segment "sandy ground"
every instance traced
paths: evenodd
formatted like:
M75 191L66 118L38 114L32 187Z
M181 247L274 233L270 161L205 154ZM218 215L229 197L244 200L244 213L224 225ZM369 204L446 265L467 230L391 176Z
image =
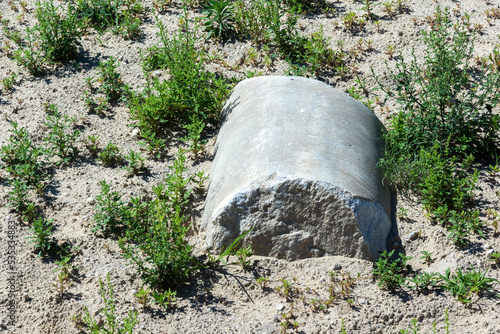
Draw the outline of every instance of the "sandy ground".
M0 171L0 331L8 333L81 333L73 319L86 307L95 315L104 304L99 294L99 280L109 274L114 287L118 320L126 317L129 310L137 310L139 322L133 333L276 333L282 331L283 313L298 324L297 329L289 328L287 332L312 333L339 333L343 322L347 333L398 333L416 318L422 333L431 333L433 321L444 334L445 309L449 312L450 333L500 333L500 301L491 296L484 296L468 306L459 303L446 290L422 294L406 289L394 294L380 290L372 277L372 263L356 259L333 257L309 259L294 262L254 256L248 271L232 264L201 273L179 288L176 309L168 312L154 305L144 309L133 296L142 286L133 266L122 257L115 239L101 237L92 232L94 206L87 200L100 194L99 181L106 180L125 197L147 194L166 174L180 143L172 139L166 159L160 161L147 158L148 174L129 178L123 169L104 166L91 157L81 143L77 144L81 153L74 163L54 168L46 198L38 202L46 217L53 220L56 240L81 248L73 262L78 268L71 278L72 284L64 298L58 298L54 287L57 265L53 260L39 257L25 238L31 235L28 226L20 222L20 217L7 206L8 184L4 181L5 172ZM0 96L0 145L6 144L13 121L26 128L40 146L47 130L42 124L44 120L43 102L55 103L63 114L77 117L82 139L90 135L100 135L102 145L113 142L125 152L131 149L138 151L140 138L134 134L126 105L118 104L104 117L86 113L82 95L86 79L97 75L99 62L112 56L120 58L119 70L125 83L138 90L145 80L140 64L140 52L158 41L151 0L144 0L145 13L141 37L136 41L106 33L100 37L93 31L83 38L78 57L79 69L69 62L40 78L33 77L3 51L0 55L0 80L15 72L17 76L12 90L2 90ZM321 13L310 13L299 22L305 35L322 28L334 49L343 40L345 50L352 52L360 39L372 40L372 50L361 52L349 61L370 89L376 87L369 68L379 75L386 76L385 61L390 68L398 60L385 52L390 44L407 56L413 46L417 56L422 57L422 44L419 40L420 31L430 29L425 21L438 4L458 10L456 15L472 13L471 21L484 26L475 43L475 53L481 57L488 55L499 40L500 18L486 22L485 9L500 8L500 0L481 1L477 0L459 1L409 0L409 12L388 17L380 3L373 12L381 17L380 27L369 21L363 31L353 33L342 28L341 18L351 10L360 11L361 2L341 1L331 3L338 11L331 17ZM487 251L500 251L500 241L491 228L485 230L486 239L473 237L469 247L458 248L451 243L444 228L430 224L421 205L400 200L398 206L409 210L407 216L397 221L402 241L412 232L420 232L416 240L405 242L405 249L415 270L440 272L473 266L486 270L492 265L487 260ZM230 41L224 44L204 41L205 48L221 55L227 64L216 62L206 65L210 69L241 79L250 70L268 74L283 74L289 69L283 61L273 60L271 64L265 62L264 53L248 41ZM339 270L356 278L352 291L323 311L312 310L311 299L326 299L330 282L329 271ZM498 183L488 177L487 166L482 166L477 202L484 220L491 224L486 208L499 208ZM14 11L6 0L0 0L0 11L9 22L8 28L23 31L34 24L35 1L28 0L25 14L16 0L18 11ZM210 135L205 158L189 160L190 174L204 169L208 174L216 133ZM342 91L355 85L353 77L342 79L331 73L319 73L317 78ZM178 2L160 16L170 32L175 31L182 9ZM9 228L15 227L15 272L11 274L6 255ZM396 111L394 101L373 107L374 113L387 125L387 116ZM293 282L294 292L289 301L276 291L282 278ZM199 223L204 198L196 198L193 205L194 231ZM427 266L420 258L422 251L432 252L435 262ZM191 239L196 254L200 254L202 243L193 231ZM15 324L10 324L8 307L13 300L15 304ZM255 281L262 276L270 277L266 289L261 289ZM500 279L500 268L489 268L488 276ZM0 31L0 45L5 46L6 37ZM192 9L189 15L200 16L200 10ZM8 295L12 281L15 287L14 295ZM257 58L250 57L249 52L257 52Z

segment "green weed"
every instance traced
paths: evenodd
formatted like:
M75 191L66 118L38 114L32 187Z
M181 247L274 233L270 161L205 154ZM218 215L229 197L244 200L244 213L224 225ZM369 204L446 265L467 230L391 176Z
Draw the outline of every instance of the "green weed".
M445 273L445 275L439 275L443 282L441 287L447 290L462 303L467 304L472 302L472 294L480 295L486 292L494 292L493 283L499 281L497 280L486 276L488 270L482 273L480 269L476 270L471 264L471 271L469 271L464 273L460 268L452 275L448 269Z
M150 150L160 156L165 144L161 137L168 129L168 125L183 124L188 124L192 118L205 123L208 119L216 120L230 87L224 78L219 78L204 69L203 63L206 56L205 52L195 47L196 33L197 26L193 32L187 21L175 36L169 37L163 24L158 20L160 43L149 49L143 59L143 67L145 71L160 68L166 69L171 79L161 82L156 78L149 80L142 94L132 94L129 104L132 119L138 122L137 126L141 129L141 135L145 140Z
M121 195L115 191L111 191L111 185L107 183L104 180L99 182L101 189L100 193L96 198L96 206L94 215L94 219L97 225L91 230L95 232L101 230L105 233L120 233L124 226L126 226L130 217L130 214L126 205L121 199Z
M110 142L106 147L102 149L100 153L98 155L98 160L102 162L105 166L112 166L123 163L123 158L121 154L121 150L116 146L116 144Z
M394 250L388 253L385 251L381 253L379 259L374 264L373 273L378 281L378 286L389 291L393 291L400 288L405 284L406 276L412 272L412 267L405 262L410 258L401 253L397 259L391 260Z
M130 175L135 175L146 171L147 170L144 164L145 159L141 156L140 152L135 152L131 149L128 154L123 157L127 161L127 165L123 168L128 171Z
M163 293L155 292L152 293L153 297L153 303L157 304L164 307L165 309L169 310L174 308L175 306L174 305L177 300L176 301L176 296L177 292L175 290L173 291L170 289L166 289Z
M186 242L185 235L188 230L183 210L189 200L190 192L187 188L190 179L185 177L186 167L184 166L185 156L181 150L172 168L174 172L153 188L154 196L143 201L137 198L131 199L132 207L121 219L129 221L125 233L125 238L119 239L119 245L123 252L123 256L136 265L138 272L145 283L157 292L165 291L176 287L187 279L196 268L196 262L191 253L193 247Z
M84 144L87 149L91 155L92 157L97 158L98 154L100 150L99 146L100 140L99 142L100 136L98 135L90 135L85 139L84 140Z
M232 35L236 34L235 23L235 17L231 3L231 1L225 0L209 0L205 2L205 7L203 11L205 16L204 27L207 34L206 38L208 39L212 37L220 37L224 42Z
M48 221L43 218L38 218L33 221L33 226L30 230L32 231L33 235L27 238L32 240L28 243L32 243L35 244L35 251L38 251L39 256L43 255L48 253L51 248L53 244L53 241L51 236L53 232L52 220Z
M53 272L58 272L58 274L53 285L56 291L57 295L60 301L64 297L67 291L72 284L70 278L72 271L77 269L77 266L72 266L70 262L72 257L63 257L60 261L56 261L58 268Z
M116 100L122 96L126 87L122 81L121 76L116 70L119 64L117 60L111 56L106 62L99 62L99 76L96 80L101 84L97 91L98 92L102 92L106 97L108 103Z
M76 0L75 16L82 20L87 28L92 27L101 32L103 32L109 29L115 34L120 34L127 38L134 39L140 35L140 25L141 21L140 17L144 9L141 3L137 0Z
M58 111L56 105L49 105L50 111L46 116L44 125L48 127L49 131L48 136L44 139L49 145L47 151L49 154L58 156L64 163L68 163L78 155L78 151L75 145L81 133L77 130L73 131L69 130L73 123L75 122L76 118L71 118L67 115L61 116Z
M395 98L401 107L400 112L391 118L389 130L383 134L386 144L385 157L378 163L402 195L412 193L421 197L425 208L442 224L450 230L450 236L457 245L465 245L470 232L475 232L481 235L483 223L478 216L478 212L469 208L472 202L478 176L478 172L471 172L470 167L473 161L494 155L498 140L499 116L492 113L492 108L496 106L500 100L500 95L496 88L500 82L500 75L485 68L478 75L471 64L474 36L467 27L467 20L452 22L447 8L443 11L438 7L432 20L433 28L430 32L423 32L423 41L427 47L424 65L418 64L416 57L406 63L401 56L394 71L390 70L390 76L396 86L390 92L381 85L380 87L391 97Z
M86 307L84 307L84 316L80 318L80 322L93 334L115 333L120 334L132 334L135 326L138 322L137 318L138 314L137 311L129 311L128 316L119 322L116 314L115 297L113 287L110 281L110 277L108 272L107 277L107 284L103 283L99 277L100 295L103 299L104 303L104 307L99 310L99 313L104 316L105 321L100 321L92 316Z
M15 79L17 76L17 74L13 72L8 76L4 78L1 80L4 91L7 92L13 89L13 85L15 84Z
M149 297L150 289L147 289L143 287L133 295L135 296L137 302L142 305L143 308L146 308L148 305L149 301Z

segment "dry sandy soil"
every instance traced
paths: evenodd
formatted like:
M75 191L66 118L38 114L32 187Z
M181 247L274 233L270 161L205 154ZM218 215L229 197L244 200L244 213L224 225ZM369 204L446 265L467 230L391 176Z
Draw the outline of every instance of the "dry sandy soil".
M417 318L421 333L431 333L433 321L443 334L445 310L449 311L450 333L500 333L500 301L493 296L476 297L472 305L466 306L457 301L445 290L422 294L406 289L393 294L379 289L372 277L372 262L340 257L327 257L288 262L277 259L253 256L248 271L232 264L201 273L179 288L175 310L167 311L153 304L144 309L133 295L142 285L134 266L122 257L115 239L102 237L92 232L94 207L88 199L99 194L99 180L106 180L126 197L146 194L167 174L178 147L185 144L171 139L167 158L160 161L148 158L146 164L149 170L146 175L130 177L119 167L109 168L92 158L81 142L77 144L81 153L73 163L55 168L46 196L38 201L46 217L52 219L55 227L54 238L60 243L66 242L81 249L72 263L79 268L71 278L72 284L64 298L58 298L54 288L57 265L51 258L40 258L25 238L31 235L29 228L7 205L9 186L5 181L6 173L0 170L0 331L8 333L81 333L72 319L86 307L98 318L104 302L99 294L99 280L109 274L115 291L116 313L121 321L130 310L138 310L138 321L133 333L276 333L281 331L282 314L291 314L298 325L297 330L290 328L286 332L315 333L340 333L343 320L347 333L396 333L409 326L413 318ZM69 62L40 78L33 77L4 52L0 52L0 80L13 73L17 74L12 90L2 90L0 96L0 145L6 145L14 120L27 129L36 143L42 145L45 134L43 102L56 103L61 113L77 117L82 139L92 134L99 135L103 144L114 142L126 153L130 148L138 152L140 138L133 132L127 106L122 104L115 105L106 117L86 113L82 96L86 78L95 77L98 72L98 64L111 56L120 57L119 71L125 83L138 90L145 80L140 64L140 52L158 41L151 0L141 0L146 9L139 40L126 40L109 32L100 36L92 31L83 38L78 57L79 69ZM357 74L366 81L369 88L376 87L369 68L383 77L387 75L384 62L393 67L398 58L385 54L389 44L406 56L413 46L417 56L422 57L423 43L419 41L420 31L429 29L424 18L433 14L437 4L459 10L457 14L472 13L471 21L484 26L475 43L475 53L480 57L488 55L499 40L500 18L486 22L485 9L500 8L500 0L478 0L458 1L408 0L409 11L389 18L380 4L373 11L382 18L379 29L370 21L363 31L354 33L344 30L340 20L349 10L360 11L361 2L343 1L331 2L338 12L331 17L321 13L311 13L299 20L303 34L309 34L322 27L333 48L337 48L337 42L343 40L348 51L362 38L373 41L372 50L363 52L349 62L358 66ZM474 266L484 271L491 266L486 253L492 249L500 252L500 241L491 228L485 230L486 239L473 237L469 246L458 249L447 237L447 229L430 223L421 206L400 200L398 207L408 209L407 217L399 219L398 228L403 241L411 232L420 232L415 240L403 243L415 270L441 272ZM243 80L246 71L255 70L267 75L285 74L288 68L286 63L277 59L265 65L264 52L247 41L231 41L226 43L202 42L210 52L217 52L228 61L208 64L208 68ZM340 299L324 311L314 312L309 301L328 296L329 271L340 269L358 278L349 297L350 302ZM500 206L495 192L500 186L485 173L489 166L482 166L477 202L486 224L492 224L485 209ZM4 19L10 19L8 28L23 31L37 22L34 16L35 1L28 0L27 10L20 22L21 6L15 1L19 11L14 11L6 0L0 0L0 9ZM209 174L216 133L210 135L205 157L189 160L190 174L204 169ZM9 273L6 256L8 226L16 226L15 273ZM160 18L172 33L177 29L183 6L175 2ZM318 78L342 91L356 84L353 77L342 79L332 73L319 73ZM289 302L274 289L281 284L280 279L292 281L296 296ZM389 101L384 105L375 105L373 111L386 125L388 115L396 111L394 101ZM194 200L193 227L199 224L203 198ZM191 242L195 247L195 254L203 253L202 240L193 232ZM427 266L420 258L422 251L432 252L435 262ZM15 324L9 324L8 304L15 300ZM269 276L268 289L263 290L256 283L256 277ZM500 279L500 268L489 268L488 276ZM15 281L14 300L8 293L12 277ZM253 47L259 53L254 62L248 55ZM190 16L201 16L200 9L190 9ZM4 47L6 39L0 31L0 44Z

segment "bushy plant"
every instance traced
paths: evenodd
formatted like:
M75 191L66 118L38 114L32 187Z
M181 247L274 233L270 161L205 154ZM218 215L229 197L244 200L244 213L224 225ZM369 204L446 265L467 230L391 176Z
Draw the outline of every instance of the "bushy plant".
M94 218L96 225L93 229L93 231L97 231L101 230L105 233L120 233L123 228L127 225L130 218L130 215L125 203L121 200L121 195L115 191L111 191L111 185L104 180L99 182L101 188L101 192L96 198L96 202L97 204L95 209Z
M471 65L474 37L461 22L452 23L447 8L444 12L438 7L436 12L434 29L423 33L423 41L426 46L426 55L423 66L415 57L408 63L402 58L396 65L396 71L391 71L390 76L395 84L394 88L386 92L397 100L401 106L401 112L391 119L390 130L384 135L387 145L387 158L380 163L392 175L401 165L417 156L421 149L431 149L437 144L441 152L446 153L446 158L456 156L462 159L470 155L476 158L493 153L498 142L499 116L492 113L492 109L499 103L500 97L497 88L500 81L500 74L485 70L479 76L475 75L475 70Z
M120 34L127 38L137 38L140 33L140 16L143 11L143 5L137 0L76 0L75 16L81 19L87 27L92 27L101 32L110 29L116 34Z
M471 270L464 273L460 268L453 274L450 273L449 269L445 271L445 275L439 275L443 282L442 287L450 292L459 301L466 304L472 302L472 295L474 294L479 295L485 292L494 291L493 283L499 281L493 278L486 277L488 270L482 272L480 269L476 270L471 264Z
M105 320L101 321L90 314L86 306L84 309L84 317L79 316L79 321L93 334L106 334L110 333L123 334L132 334L135 326L139 321L137 320L138 315L137 311L129 311L128 316L121 321L118 321L118 317L115 313L116 311L116 305L114 290L110 280L109 272L107 273L106 282L105 284L99 277L99 284L100 288L99 293L103 300L104 304L103 308L99 309L99 313L104 316Z
M99 62L99 76L96 80L101 84L97 91L104 93L108 102L114 101L122 96L125 90L125 86L121 78L121 74L116 71L119 64L117 60L111 56L106 62Z
M116 146L116 144L110 142L106 147L102 149L100 153L98 155L98 160L99 160L106 166L113 166L117 164L120 164L123 160L123 158L121 154L121 150Z
M390 70L390 78L395 85L389 90L380 85L389 97L394 97L401 107L401 111L391 118L389 129L383 135L386 145L385 156L379 163L385 174L402 194L412 193L420 196L425 207L437 220L450 229L450 235L459 246L465 244L467 236L472 230L480 234L482 224L474 210L470 209L479 173L470 171L471 163L481 158L491 158L498 148L500 117L491 111L500 102L500 94L497 88L500 83L500 74L487 68L477 71L471 64L473 50L474 34L467 29L467 22L462 21L452 22L448 10L437 7L432 31L422 33L426 48L423 64L414 56L409 63L401 56L395 70Z
M206 38L219 37L224 41L226 41L228 37L236 33L235 26L235 18L230 0L208 0L205 5L204 13L205 17L204 27L207 34Z
M64 14L61 7L57 7L50 1L37 1L36 15L38 22L34 29L38 32L38 39L41 44L41 48L46 54L47 59L54 61L64 61L74 59L77 49L80 44L79 40L82 34L80 29L80 22L73 12L74 9L72 5L69 5L69 12Z
M13 178L18 178L24 181L27 186L37 185L42 181L43 177L42 163L41 160L44 150L35 146L33 142L30 138L29 134L25 128L18 128L18 124L16 122L12 122L13 129L9 131L12 133L9 137L7 145L0 146L0 158L4 163L0 168L4 169L11 174Z
M48 136L44 139L49 145L47 151L52 155L58 156L63 162L67 163L77 156L78 151L75 145L80 135L79 130L70 130L76 118L71 118L66 115L62 116L55 105L51 104L49 107L50 109L46 116L46 120L44 124L49 130Z
M33 232L33 236L27 238L32 240L29 242L35 244L35 250L39 252L39 255L46 254L50 250L53 243L51 236L53 232L52 220L48 221L43 218L39 218L33 221L33 226L30 230Z
M193 117L203 121L216 120L230 87L225 79L205 70L203 64L206 54L195 47L196 33L189 27L187 19L184 27L170 39L163 24L158 21L160 43L149 49L143 59L143 66L146 71L159 68L167 70L170 78L161 82L156 77L148 81L143 93L132 94L129 106L132 119L138 122L137 126L141 129L141 135L150 147L150 151L161 150L165 145L161 138L170 125L179 124L188 124Z
M391 291L401 288L404 284L406 280L406 276L412 272L412 267L406 262L409 258L400 253L398 258L394 259L390 259L394 255L394 250L390 252L385 251L381 253L379 259L374 264L373 274L378 281L378 286L384 289Z

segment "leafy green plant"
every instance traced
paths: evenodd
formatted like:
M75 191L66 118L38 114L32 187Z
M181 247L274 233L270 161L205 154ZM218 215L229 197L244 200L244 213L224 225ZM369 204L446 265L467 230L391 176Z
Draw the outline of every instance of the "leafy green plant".
M266 284L268 283L269 279L268 277L262 276L263 277L258 277L256 280L256 282L260 287L263 290L267 289L266 288Z
M73 12L74 8L70 3L68 13L62 14L62 7L56 7L51 1L37 1L36 16L38 22L34 29L38 32L38 38L41 48L45 53L45 57L51 61L65 61L75 58L77 48L80 43L79 40L82 34L80 30L80 22Z
M288 301L290 301L291 296L292 297L294 290L292 282L289 281L284 278L283 278L279 280L281 281L279 282L283 283L274 289Z
M26 31L26 35L24 41L24 46L14 51L14 57L19 65L25 67L29 73L35 76L39 76L45 73L45 65L47 61L46 55L40 44L38 40L40 35L36 28L31 29L27 27Z
M98 135L90 135L85 139L84 140L84 144L87 149L91 155L91 156L95 158L97 157L100 150L99 147L99 143L100 136Z
M122 163L123 159L122 154L121 156L121 151L116 145L116 144L109 142L106 147L102 149L100 153L98 155L98 160L102 162L105 166L114 166L114 165Z
M0 158L4 163L0 168L4 169L14 177L23 179L28 185L37 184L43 177L41 158L43 154L43 150L35 146L33 142L30 138L29 134L25 128L18 128L17 122L12 122L13 130L12 128L7 145L0 146Z
M46 116L44 125L48 127L49 131L48 136L44 139L49 145L48 152L61 158L65 164L74 159L78 152L78 151L75 145L80 135L79 130L71 131L69 129L75 121L76 118L71 118L67 115L61 116L58 111L56 105L49 105L50 111Z
M440 274L440 278L444 281L441 287L447 290L462 303L467 304L472 302L472 294L476 294L479 295L485 292L494 291L493 283L499 281L493 278L486 277L488 270L481 272L481 269L476 270L471 264L471 271L463 273L460 267L454 274L450 273L449 269L445 271L445 275Z
M149 301L149 297L150 289L146 289L143 285L134 295L135 297L137 302L142 305L143 308L146 308L148 305Z
M400 112L391 118L389 130L383 135L386 143L385 157L378 163L402 195L412 193L420 196L425 207L435 219L450 230L449 236L458 245L466 245L468 236L472 231L482 235L483 222L479 218L479 211L470 209L479 172L471 172L470 167L473 161L494 156L498 144L499 117L491 112L500 100L500 94L496 88L500 82L500 74L484 68L478 74L471 64L473 50L474 34L469 31L467 20L452 22L447 8L443 11L438 7L432 20L433 30L423 33L423 41L427 47L424 65L418 64L415 55L409 63L402 58L396 64L396 71L390 70L390 76L395 85L390 91L379 85L391 97L395 98L401 107Z
M123 157L127 160L127 166L123 167L126 170L132 175L138 174L146 171L146 166L145 168L144 161L145 159L141 156L140 152L138 153L132 150L130 150L128 154Z
M236 250L238 247L242 239L249 233L254 229L252 228L244 233L239 235L230 245L225 248L223 252L221 252L217 258L213 257L209 252L208 256L208 260L209 258L207 265L208 267L212 267L221 262L225 265L227 264L227 260L231 255L235 255L237 251Z
M369 20L373 20L378 18L372 11L374 10L372 9L378 5L379 4L374 3L374 0L363 0L362 2L364 5L363 10L366 11L366 16Z
M439 287L439 274L423 272L418 274L411 278L407 279L410 284L409 285L410 288L415 290L418 292L427 292L434 288Z
M250 257L254 254L252 250L251 246L249 246L245 248L243 247L241 248L236 251L235 255L237 258L237 262L234 263L240 264L243 268L245 268L250 265L250 261L247 259Z
M101 189L100 193L96 198L96 206L94 215L94 219L97 225L91 230L95 232L102 230L106 233L120 233L123 227L127 225L130 215L125 203L121 199L121 195L115 191L111 191L111 185L103 180L99 182Z
M226 41L228 37L237 33L234 26L235 22L235 18L231 4L231 1L225 0L209 0L205 2L205 7L203 12L205 16L204 28L207 33L207 39L213 36L215 37L219 37Z
M205 70L203 64L206 54L203 50L199 50L195 47L196 35L196 27L192 30L187 20L177 34L172 37L168 36L165 26L158 20L160 43L148 49L147 53L143 57L143 67L145 71L160 68L167 69L170 78L161 82L156 78L149 79L143 93L135 93L131 94L129 105L132 119L138 122L137 127L141 128L141 135L156 154L160 156L165 144L161 137L168 129L168 125L187 124L193 119L203 122L216 119L230 87L223 77L216 77L214 73Z
M51 249L53 242L52 237L53 229L52 220L48 221L43 218L38 218L33 221L33 226L30 230L32 231L33 235L27 238L32 240L28 243L32 243L35 244L35 251L38 251L39 255L45 254Z
M4 91L6 92L10 91L15 83L15 79L17 76L18 75L14 72L10 74L11 75L6 77L1 80Z
M321 300L317 299L312 299L309 303L311 306L311 310L314 312L319 312L323 311L327 309L327 306L325 302Z
M108 102L113 101L121 97L125 90L125 86L121 78L121 74L119 74L116 70L119 64L117 60L111 56L106 62L99 62L99 76L97 80L101 85L97 91L104 93Z
M187 136L181 139L181 140L190 142L190 150L194 155L195 158L197 158L200 152L203 151L206 143L206 141L200 139L202 131L205 127L205 123L201 120L194 116L188 124L184 125L185 128L188 132Z
M398 259L390 260L394 253L394 249L390 252L384 251L379 258L374 264L373 272L378 282L378 286L389 291L393 291L400 288L405 282L406 276L412 272L412 268L406 261L410 258L400 253Z
M73 270L77 269L77 266L72 266L70 262L72 257L65 257L60 260L56 261L58 268L53 272L59 272L53 284L53 286L60 301L65 295L67 291L72 284L70 277Z
M497 265L498 266L500 266L500 252L491 252L488 257L488 261L490 261Z
M433 252L421 251L422 256L419 258L424 260L424 263L428 263L429 264L434 262L434 259L432 257Z
M86 307L84 307L84 314L81 318L81 323L93 334L107 334L111 333L122 334L132 334L135 326L138 322L137 318L138 314L137 311L129 311L128 316L119 323L117 315L115 313L116 309L115 302L116 304L114 291L110 281L110 276L108 272L107 277L107 281L106 285L99 277L100 295L103 299L104 303L104 307L99 310L99 313L105 317L105 321L100 321L92 316Z
M176 301L176 296L177 292L175 290L173 291L170 289L166 289L163 293L155 292L152 293L153 297L153 303L157 304L164 307L165 309L169 310L175 307L174 305L177 300Z
M76 0L75 16L83 21L87 28L92 27L101 32L111 29L114 34L120 34L127 38L134 39L140 35L140 25L141 21L140 17L144 9L140 1L136 0Z
M136 265L138 272L143 280L147 284L156 292L160 292L175 288L186 280L197 267L197 263L192 254L192 246L188 244L185 235L188 230L183 210L189 199L190 191L186 188L190 178L185 177L186 167L184 166L185 156L181 149L172 167L173 172L161 182L153 187L154 197L143 201L136 198L131 200L133 207L129 210L131 218L125 232L125 238L119 239L119 245L122 250L123 256ZM124 221L128 216L123 216Z
M8 193L8 206L12 206L18 213L22 215L23 220L30 222L36 217L37 213L37 208L34 202L29 199L29 190L28 183L24 180L16 178L10 182L13 189Z

